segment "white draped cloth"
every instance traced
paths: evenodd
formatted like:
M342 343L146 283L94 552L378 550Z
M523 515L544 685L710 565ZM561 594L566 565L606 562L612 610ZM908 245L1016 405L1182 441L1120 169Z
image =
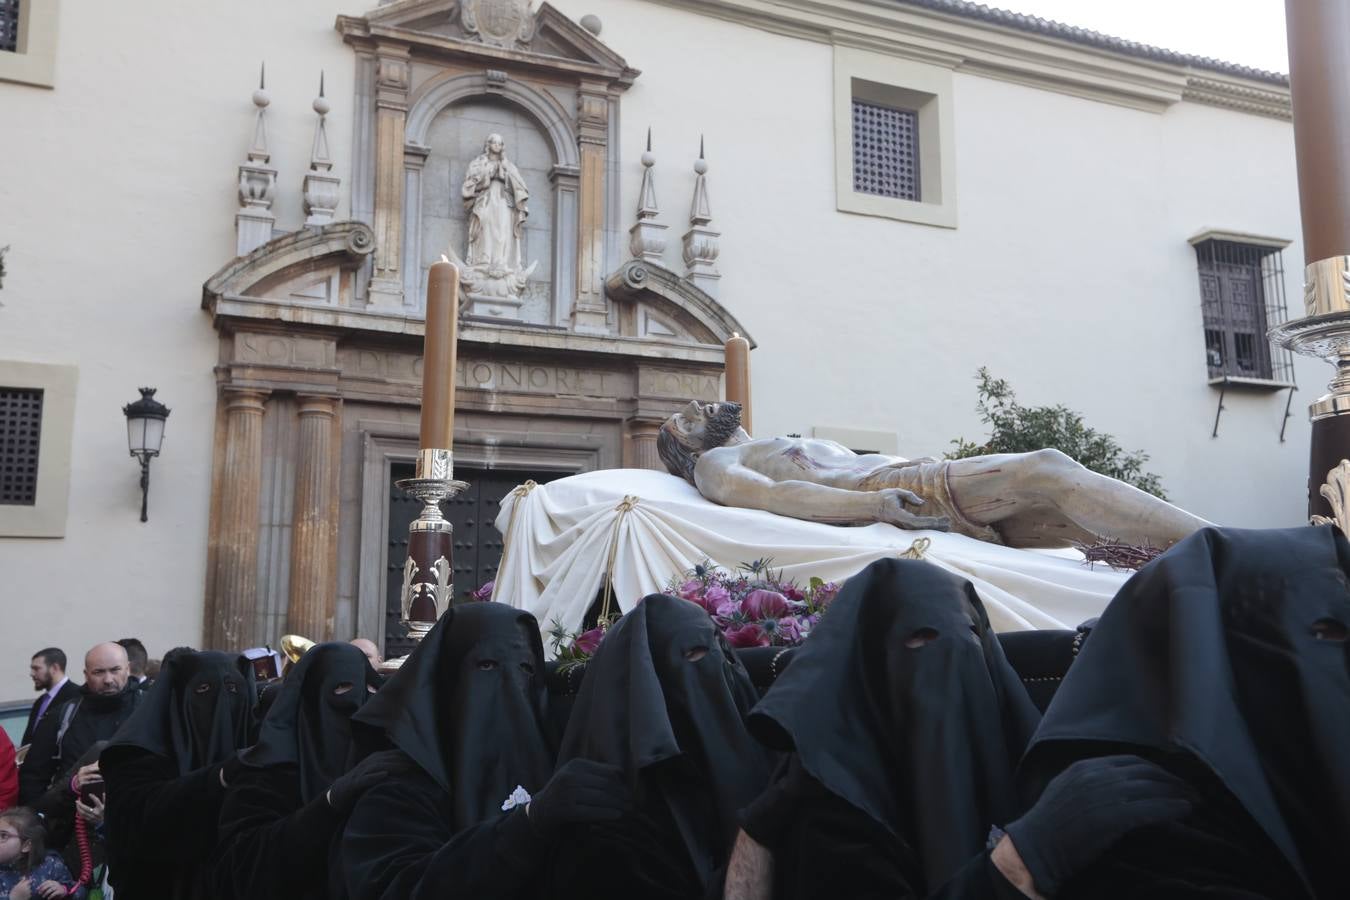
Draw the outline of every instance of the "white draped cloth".
M730 571L749 561L771 557L773 569L805 586L811 577L840 582L877 559L902 555L925 537L924 559L972 582L997 631L1070 628L1100 613L1129 575L1059 554L1008 548L959 535L930 531L906 531L888 524L848 527L802 521L763 511L725 507L708 500L683 479L657 471L620 469L579 474L534 487L519 487L503 501L495 524L506 540L492 599L532 612L546 632L555 625L576 634L610 570L617 609L627 612L644 596L665 590L672 580L707 561Z

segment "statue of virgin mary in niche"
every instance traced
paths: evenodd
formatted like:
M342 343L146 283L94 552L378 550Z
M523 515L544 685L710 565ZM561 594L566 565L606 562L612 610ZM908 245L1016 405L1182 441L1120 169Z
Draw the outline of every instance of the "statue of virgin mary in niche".
M514 316L521 303L521 294L538 262L523 266L521 245L524 224L528 216L528 188L518 169L505 155L503 138L494 132L485 139L483 152L470 163L460 190L468 219L467 259L461 265L461 281L472 304L470 312L499 316Z

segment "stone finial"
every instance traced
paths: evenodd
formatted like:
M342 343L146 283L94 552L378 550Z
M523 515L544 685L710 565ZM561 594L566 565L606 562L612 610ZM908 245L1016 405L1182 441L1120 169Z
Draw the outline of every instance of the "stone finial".
M653 170L655 159L652 149L651 130L649 126L646 149L640 158L644 168L637 213L637 221L630 229L630 250L633 256L660 265L667 241L665 233L668 226L655 222L659 212L654 184Z
M253 93L252 100L257 110L253 140L245 161L238 169L238 194L241 209L236 213L237 255L242 256L271 240L275 217L271 211L274 195L277 171L270 164L270 153L267 147L266 123L265 116L271 98L265 87L265 63L260 71L259 88Z
M701 135L699 156L694 165L696 180L690 215L690 228L683 237L683 257L686 267L686 279L711 295L715 296L720 274L715 263L720 252L719 245L720 233L709 227L712 220L706 174L709 168L705 158L703 139Z
M326 116L332 107L325 97L323 72L321 71L319 93L313 103L313 108L318 117L315 130L309 170L304 179L303 187L304 207L307 214L305 226L320 226L332 222L340 197L340 177L332 173L333 165L329 152L326 130Z

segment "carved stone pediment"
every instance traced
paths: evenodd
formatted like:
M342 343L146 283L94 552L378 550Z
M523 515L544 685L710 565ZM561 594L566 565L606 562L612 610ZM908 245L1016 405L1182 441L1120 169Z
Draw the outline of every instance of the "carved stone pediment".
M607 295L619 304L620 335L632 337L721 345L736 332L755 344L742 325L715 298L669 269L645 260L630 260L609 276L606 282Z
M212 309L215 302L224 297L237 297L326 306L354 306L353 282L358 270L375 248L374 237L369 225L347 221L305 230L273 239L245 256L234 258L203 284L203 308Z
M582 64L598 75L629 85L638 74L623 58L547 2L531 11L531 0L401 0L380 7L363 17L340 16L336 26L345 37L395 40L430 51L475 52L505 51L516 60L557 67L569 62Z

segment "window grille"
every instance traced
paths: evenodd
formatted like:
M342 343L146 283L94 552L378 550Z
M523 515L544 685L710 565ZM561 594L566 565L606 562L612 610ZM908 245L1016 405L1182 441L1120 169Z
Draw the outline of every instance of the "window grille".
M0 387L0 504L13 505L35 505L36 495L40 430L43 400L43 391L39 389L7 388Z
M17 51L18 42L20 5L21 0L0 0L0 51L6 51L13 52Z
M1206 361L1211 381L1238 378L1289 384L1294 382L1292 354L1286 348L1273 347L1265 335L1268 329L1285 321L1287 316L1281 251L1274 247L1210 238L1196 244L1203 316Z
M918 123L916 112L874 104L854 99L852 103L853 138L853 187L856 192L920 201Z

